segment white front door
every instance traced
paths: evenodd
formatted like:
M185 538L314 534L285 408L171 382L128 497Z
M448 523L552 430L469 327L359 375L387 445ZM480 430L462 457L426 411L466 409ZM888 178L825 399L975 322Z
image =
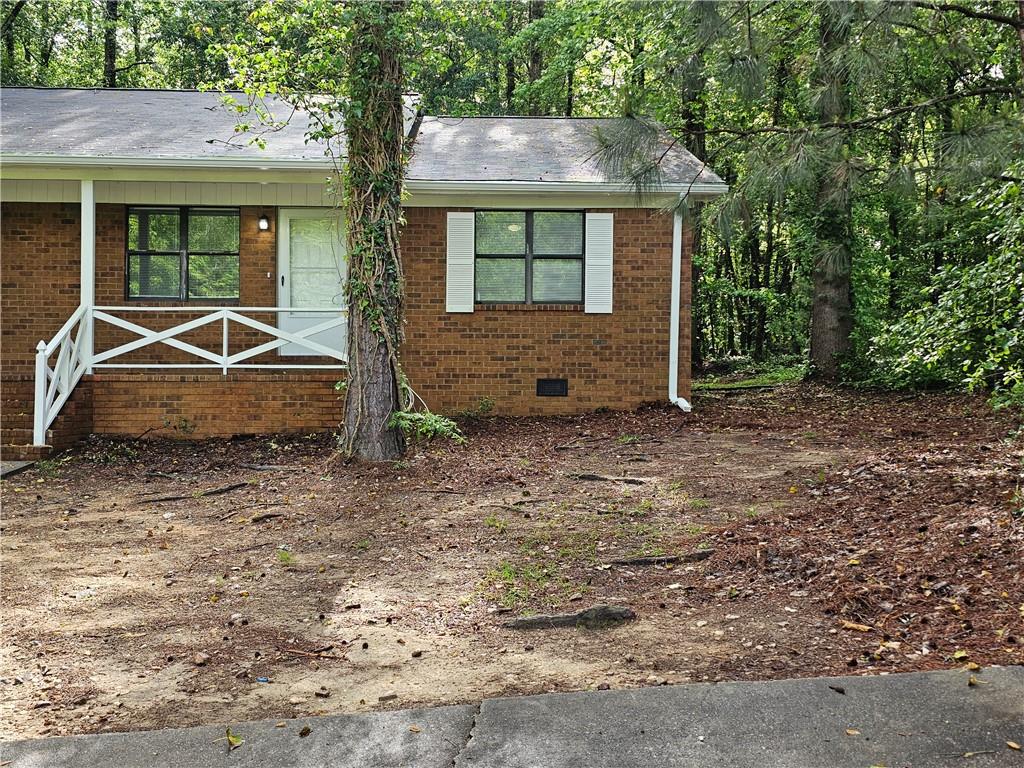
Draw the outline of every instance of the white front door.
M278 306L297 309L343 309L346 305L344 287L347 271L347 258L341 214L333 209L291 209L281 208L278 220ZM285 331L296 333L323 322L334 315L329 312L309 312L283 311L278 314L278 327ZM345 350L347 342L347 324L308 336L310 340L341 352ZM286 344L278 349L283 356L310 355L310 351L296 344Z

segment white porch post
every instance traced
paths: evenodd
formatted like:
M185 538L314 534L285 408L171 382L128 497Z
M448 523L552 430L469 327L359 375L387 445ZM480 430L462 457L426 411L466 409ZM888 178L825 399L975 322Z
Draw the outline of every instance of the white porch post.
M95 194L93 180L81 180L81 204L80 285L80 304L87 309L82 318L80 333L84 334L81 345L80 352L83 361L88 366L86 372L92 374L91 362L93 357L93 332L92 309L95 305Z
M46 418L47 414L46 401L47 377L47 356L45 352L46 345L44 341L38 341L35 362L35 368L33 426L33 445L42 446L46 444Z

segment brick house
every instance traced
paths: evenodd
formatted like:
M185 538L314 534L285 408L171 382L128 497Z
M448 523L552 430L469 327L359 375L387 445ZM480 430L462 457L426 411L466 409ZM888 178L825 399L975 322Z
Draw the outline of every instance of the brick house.
M344 225L330 184L335 168L322 146L305 142L308 123L301 115L267 137L264 150L236 138L235 117L214 94L196 92L9 88L0 90L2 117L0 250L2 421L5 458L66 444L86 434L204 436L327 429L339 423L341 403L332 385L344 375L346 339ZM406 126L413 148L401 245L407 292L406 342L400 353L412 386L434 411L452 413L490 398L499 414L550 414L635 406L662 399L689 408L690 240L680 214L668 212L684 196L707 198L725 192L725 184L684 149L666 144L660 185L642 199L626 184L606 178L595 158L599 129L614 130L617 121L579 118L418 117L410 109Z

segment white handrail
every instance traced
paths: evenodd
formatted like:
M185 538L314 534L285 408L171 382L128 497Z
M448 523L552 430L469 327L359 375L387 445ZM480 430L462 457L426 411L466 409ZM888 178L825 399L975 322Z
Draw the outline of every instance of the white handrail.
M92 314L86 306L80 305L49 343L40 340L36 349L33 427L33 444L46 445L46 432L70 396L78 382L89 367L91 361L82 342L88 335L92 321ZM54 351L59 351L53 368L49 368L49 359ZM77 325L78 331L72 338L72 333Z
M67 336L73 327L81 318L86 310L85 306L80 305L69 318L49 343L44 345L47 355L51 354L57 347L61 340Z
M111 311L160 312L178 314L182 313L211 312L226 310L238 312L291 313L339 313L347 315L347 308L334 306L330 307L299 308L295 307L250 307L229 305L209 306L183 305L153 306L147 305L129 306L96 306L92 309L110 312Z
M314 336L337 328L343 337L348 313L346 308L322 307L160 306L81 306L77 308L49 343L40 340L36 350L33 440L35 445L45 445L47 431L72 393L84 373L97 368L136 369L220 369L225 376L230 369L261 370L336 370L345 368L347 353L314 340ZM116 363L107 361L155 344L165 345L198 359L198 361L165 363L141 362ZM110 314L124 312L206 315L164 329L153 330ZM278 349L286 345L296 345L308 356L329 358L338 362L331 364L254 363L252 358ZM139 337L107 350L92 352L82 340L95 336L94 329L97 320ZM332 315L328 319L310 318L315 323L302 330L288 331L246 316L241 313L289 313L309 315ZM229 332L232 323L272 339L231 355ZM216 340L217 351L206 349L176 337L219 321L222 326ZM58 355L51 369L49 360L55 351Z

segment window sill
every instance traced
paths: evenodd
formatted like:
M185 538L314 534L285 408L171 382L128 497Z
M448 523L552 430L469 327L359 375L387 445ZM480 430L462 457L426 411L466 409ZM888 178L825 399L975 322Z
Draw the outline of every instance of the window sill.
M211 306L240 306L240 300L236 298L232 299L192 299L185 301L179 299L161 298L127 298L125 303L145 307L156 307L181 308Z
M474 306L474 312L485 311L494 311L525 312L536 311L561 312L584 312L584 304L498 304L476 303Z

